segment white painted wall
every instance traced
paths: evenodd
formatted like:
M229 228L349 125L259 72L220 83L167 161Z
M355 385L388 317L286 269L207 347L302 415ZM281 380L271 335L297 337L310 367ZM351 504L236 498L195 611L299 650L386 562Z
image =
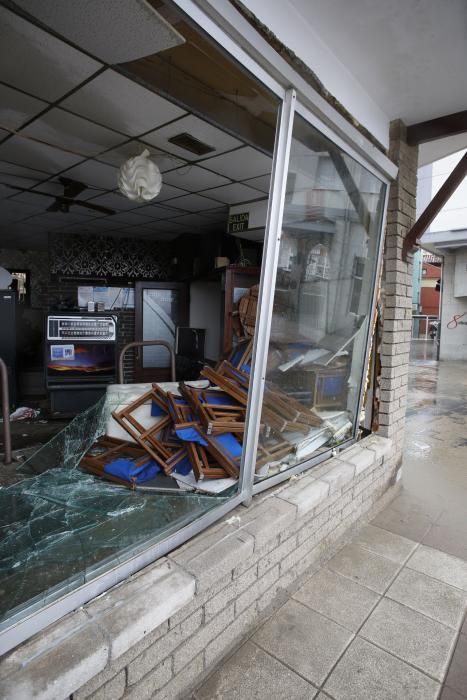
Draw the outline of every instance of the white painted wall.
M193 328L202 328L206 329L205 345L205 358L212 360L218 360L220 357L221 341L221 330L220 326L221 312L222 294L220 282L202 281L195 281L190 286L190 302L189 325Z
M467 177L459 186L430 226L430 231L443 231L467 228ZM431 199L435 195L466 151L464 150L432 163Z
M440 337L440 360L467 360L467 297L454 297L455 263L457 255L444 252L444 265L443 284L442 307L441 319L442 325ZM455 327L454 317L457 316L457 326Z

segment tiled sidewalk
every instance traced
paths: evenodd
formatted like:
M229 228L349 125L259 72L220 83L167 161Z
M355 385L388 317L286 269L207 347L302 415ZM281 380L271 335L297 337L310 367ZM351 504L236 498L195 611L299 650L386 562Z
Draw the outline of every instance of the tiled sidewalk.
M342 549L289 599L193 695L196 700L288 699L296 700L333 698L337 700L433 700L438 697L445 677L451 688L444 688L440 697L444 700L459 700L467 695L467 622L464 626L448 673L449 664L462 625L467 604L467 562L370 524L361 529L351 543Z
M403 492L368 525L364 528L319 571L315 573L293 594L274 613L232 656L221 664L193 696L197 700L324 700L431 700L467 700L467 622L463 622L467 598L467 363L438 363L415 359L411 367L403 468Z

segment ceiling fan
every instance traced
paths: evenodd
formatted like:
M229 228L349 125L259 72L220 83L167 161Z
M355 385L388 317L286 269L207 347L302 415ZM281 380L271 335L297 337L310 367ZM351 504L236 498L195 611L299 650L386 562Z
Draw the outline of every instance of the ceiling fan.
M51 212L57 212L68 213L71 206L81 206L104 214L111 215L116 214L115 210L95 204L91 202L77 199L80 193L87 189L86 185L80 182L63 177L58 178L64 189L63 195L55 195L37 190L32 190L18 186L5 183L0 183L9 188L22 192L28 192L53 199L54 201L47 207L46 211Z

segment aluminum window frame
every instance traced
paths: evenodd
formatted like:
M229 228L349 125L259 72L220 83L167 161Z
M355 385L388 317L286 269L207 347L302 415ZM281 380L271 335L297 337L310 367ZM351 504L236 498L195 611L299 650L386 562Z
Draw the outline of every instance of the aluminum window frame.
M360 165L368 170L380 180L385 188L381 220L379 224L376 263L372 276L371 299L368 328L365 341L363 369L359 384L357 406L352 426L352 436L335 447L331 448L307 459L271 477L267 477L253 484L251 494L255 495L296 475L315 467L356 442L360 423L360 417L365 391L368 364L370 355L376 309L376 305L383 260L384 241L390 180L362 158L358 152L348 146L344 140L333 134L325 124L297 98L295 102L295 107L293 117L297 114L305 120L310 126L315 128L344 152L356 160ZM280 245L282 217L279 228L279 233L274 242L276 249L274 255L276 267L270 277L272 296L267 307L272 317L273 300L277 274L277 263ZM265 361L261 368L256 367L256 373L266 374L267 349L269 345L269 333L268 338L261 341L266 345ZM254 481L256 453L247 456L253 461L249 465L249 470L252 474ZM268 301L259 295L258 305L261 310ZM260 403L257 408L260 417L262 407ZM269 330L271 325L271 317L267 323ZM257 430L259 433L259 419L257 419ZM288 167L284 176L286 181L288 172ZM271 235L271 231L266 230L266 234Z

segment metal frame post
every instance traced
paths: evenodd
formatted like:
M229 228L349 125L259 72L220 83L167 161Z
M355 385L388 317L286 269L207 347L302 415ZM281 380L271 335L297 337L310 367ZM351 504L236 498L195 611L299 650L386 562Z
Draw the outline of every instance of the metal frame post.
M7 465L11 464L12 460L11 435L10 417L9 408L10 410L9 398L8 375L7 368L5 362L0 357L0 375L1 389L2 405L3 425L4 447L4 464Z
M170 355L171 367L171 381L176 382L176 372L175 355L173 347L167 342L163 340L148 340L146 341L134 341L126 344L122 349L119 356L118 365L118 384L124 384L124 356L128 350L135 347L137 348L151 346L165 346Z
M243 452L239 487L247 505L251 500L254 479L259 430L264 389L271 323L281 235L288 167L290 152L296 95L294 90L290 89L286 93L281 112L273 162L270 194L265 233L265 250L263 256L258 307L260 311L254 341L250 390L246 419L245 448Z

